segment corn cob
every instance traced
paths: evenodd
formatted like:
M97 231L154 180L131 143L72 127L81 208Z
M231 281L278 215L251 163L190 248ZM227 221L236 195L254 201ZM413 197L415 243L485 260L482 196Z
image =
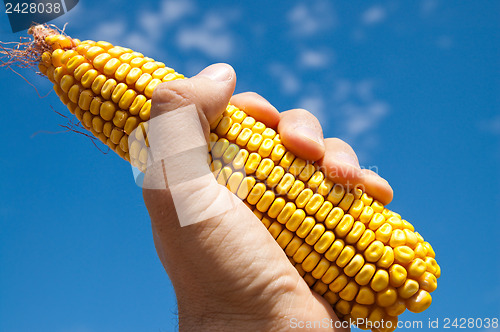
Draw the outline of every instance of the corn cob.
M296 157L282 144L278 133L230 104L227 109L211 126L209 162L216 180L242 199L262 222L310 287L324 297L331 305L341 320L361 320L357 327L369 330L371 322L392 321L392 327L372 329L376 331L391 331L395 329L398 316L408 309L413 312L422 312L428 308L432 300L430 293L436 289L441 272L431 245L409 223L358 188L348 190L328 179L318 166ZM161 83L185 77L165 65L130 49L99 41L79 41L42 26L36 26L31 29L41 55L37 68L54 84L55 92L86 129L123 158L142 170L146 168L148 153L147 131L153 91Z

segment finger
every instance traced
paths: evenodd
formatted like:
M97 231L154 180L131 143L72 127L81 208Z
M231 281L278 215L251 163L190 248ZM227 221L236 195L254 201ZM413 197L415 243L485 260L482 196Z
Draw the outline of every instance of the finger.
M223 213L233 206L233 201L228 191L223 191L211 173L207 160L207 143L205 139L208 131L208 123L217 117L226 108L235 86L235 75L233 70L229 65L217 64L209 67L193 78L163 83L156 88L152 101L151 119L149 123L148 137L150 145L150 154L144 182L145 190L145 197L156 197L162 199L160 194L148 196L148 188L158 188L158 184L163 184L163 189L168 189L168 193L172 198L179 222L182 226L203 221ZM189 204L195 200L198 204Z
M326 174L333 182L338 183L350 190L355 187L359 187L364 191L385 205L392 201L393 193L392 189L387 181L383 179L374 172L366 169L361 169L356 155L353 150L348 144L341 140L336 138L329 138L324 140L326 149L324 157L317 163L326 173Z
M236 82L236 75L232 67L226 64L215 64L206 68L192 78L183 80L176 80L160 84L155 90L153 95L151 117L153 117L179 108L191 104L195 105L198 110L202 111L209 123L212 123L225 109L234 90Z
M245 92L232 96L230 103L232 104L257 120L263 122L267 126L276 129L280 120L280 116L278 110L264 98L258 94L253 92Z
M281 118L277 128L281 139L286 148L299 157L308 160L315 161L323 157L325 150L325 146L323 140L323 134L321 126L316 117L306 110L300 109L293 109L280 114Z

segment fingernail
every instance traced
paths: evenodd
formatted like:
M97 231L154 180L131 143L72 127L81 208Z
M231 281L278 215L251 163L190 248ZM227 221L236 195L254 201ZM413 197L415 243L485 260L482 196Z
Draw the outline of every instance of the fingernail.
M201 71L197 76L206 77L214 81L222 82L227 81L232 78L232 71L230 66L220 64L216 64L208 67Z
M344 152L340 151L335 155L335 159L344 163L352 165L356 167L360 167L359 164L358 160L351 154Z
M304 126L300 126L295 128L296 133L323 146L324 145L322 136L321 135L318 131L310 127Z

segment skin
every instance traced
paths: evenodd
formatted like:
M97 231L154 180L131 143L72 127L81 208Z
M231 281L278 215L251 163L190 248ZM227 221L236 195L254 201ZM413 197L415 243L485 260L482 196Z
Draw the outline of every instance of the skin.
M180 331L289 331L291 319L299 321L320 321L324 319L338 320L330 305L320 296L312 291L290 263L287 257L259 220L241 201L234 199L232 208L218 215L188 226L181 227L172 197L171 187L164 189L143 189L143 196L151 218L153 235L158 255L174 286L177 298ZM244 93L232 96L236 81L236 75L230 66L223 64L209 66L194 78L163 83L155 90L151 113L152 119L183 107L195 107L203 132L198 134L208 138L209 124L221 114L229 102L271 127L277 129L285 146L299 157L317 162L336 182L362 185L367 192L385 204L392 200L392 190L388 183L377 175L360 169L356 155L348 144L336 138L323 139L322 129L317 119L309 111L298 109L280 113L266 99L254 93ZM181 186L181 195L190 203L188 209L194 213L202 213L228 193L226 188L212 183L186 183ZM182 145L197 136L176 119L176 132L163 147ZM159 123L155 130L168 131L173 124L168 121ZM206 160L206 152L200 151L200 155L193 155L192 160ZM191 163L183 163L179 172L190 172ZM321 329L321 331L347 331L348 329Z

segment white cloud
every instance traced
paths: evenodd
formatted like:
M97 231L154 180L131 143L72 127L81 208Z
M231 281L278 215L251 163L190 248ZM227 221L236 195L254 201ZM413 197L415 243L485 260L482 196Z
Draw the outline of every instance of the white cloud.
M495 135L500 135L500 115L498 115L490 119L481 121L479 124L479 129L483 131L484 132L489 133Z
M434 0L423 0L425 1L421 1L420 8L421 15L428 16L435 12L438 5L438 1Z
M447 36L441 36L437 39L436 44L437 46L442 49L446 49L444 50L450 49L453 45L453 41L451 37Z
M164 23L170 25L177 22L195 10L195 8L192 2L188 0L165 0L162 2L160 15Z
M298 103L298 107L305 109L312 113L319 121L323 126L326 125L325 107L325 103L324 98L320 95L316 95L312 96L305 96L300 99Z
M389 107L385 102L375 101L364 105L350 103L343 105L342 112L346 119L345 127L346 131L346 134L354 139L363 134L375 128L383 117L388 113Z
M292 8L287 14L287 18L290 25L292 34L297 37L308 37L317 34L318 32L328 30L332 28L335 22L335 13L330 3L324 0L317 0L315 1L301 3Z
M229 58L232 54L235 44L229 28L228 29L227 22L223 16L212 13L207 13L200 25L194 27L190 26L184 27L179 30L177 36L177 40L179 47L188 50L194 49L200 51L211 58L225 59Z
M95 40L116 41L122 41L122 38L127 30L127 26L124 19L120 18L113 21L108 21L97 26L92 33Z
M293 71L288 68L284 65L279 63L275 63L270 65L269 69L271 75L275 77L279 80L280 86L282 93L289 94L287 95L297 93L301 86L300 82Z
M373 25L381 22L385 20L387 13L385 9L381 6L380 5L376 5L371 7L364 12L363 13L361 17L361 21L366 25Z
M299 62L302 67L309 68L318 69L323 68L327 66L332 62L333 58L332 52L325 51L311 50L305 50L300 53L300 57Z

